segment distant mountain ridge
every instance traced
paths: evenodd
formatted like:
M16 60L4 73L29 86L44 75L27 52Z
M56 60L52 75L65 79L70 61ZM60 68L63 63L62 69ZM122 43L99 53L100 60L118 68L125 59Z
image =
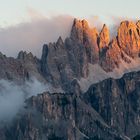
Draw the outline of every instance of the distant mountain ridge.
M66 91L70 89L71 82L75 79L81 82L81 78L89 80L88 77L93 77L91 83L89 83L88 87L94 82L98 82L97 77L92 75L99 75L97 68L90 69L96 66L100 69L101 74L106 76L101 76L100 81L109 77L115 77L113 73L115 69L115 75L120 75L122 76L125 72L129 71L129 67L134 67L130 64L136 65L138 71L139 64L140 48L140 20L136 24L130 21L125 21L121 22L120 27L119 25L117 36L111 40L110 33L108 27L104 24L100 34L96 28L90 28L86 20L82 20L74 19L72 27L70 36L63 41L60 36L56 43L51 43L43 45L42 55L41 60L37 58L30 53L22 52L24 51L19 52L17 59L12 58L8 58L1 53L0 56L1 69L0 70L0 79L4 78L5 79L18 81L19 82L30 79L32 77L36 77L38 80L51 83L55 87L62 87L62 89ZM126 65L126 69L125 66L121 72L122 65ZM92 69L94 72L93 74L91 71ZM88 84L88 82L85 83Z

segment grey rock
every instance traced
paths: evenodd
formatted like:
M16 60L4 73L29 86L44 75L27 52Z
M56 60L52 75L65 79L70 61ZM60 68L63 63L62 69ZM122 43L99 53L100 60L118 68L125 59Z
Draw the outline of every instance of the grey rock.
M110 78L99 83L92 85L86 93L85 92L84 98L88 105L91 105L104 119L107 124L116 130L120 133L123 133L129 137L131 137L135 136L140 133L140 124L139 115L140 103L140 92L139 87L140 81L139 83L140 77L140 72L134 73L136 72L132 73L126 74L120 79L116 80Z
M41 74L40 60L33 56L32 53L28 53L21 51L18 56L17 58L9 57L7 57L1 53L0 58L0 67L1 65L0 72L0 79L4 79L16 82L17 83L23 83L25 81L35 77L37 79L41 81L45 81L42 75Z
M26 105L25 114L18 117L14 122L14 124L6 129L5 130L3 136L5 136L7 140L26 140L47 140L45 139L52 140L89 140L96 139L103 140L101 139L108 140L116 140L117 138L121 140L127 140L123 135L119 134L114 130L109 127L100 116L93 108L89 106L83 101L82 101L80 97L78 97L71 93L45 93L41 94L36 97L32 97L26 101Z

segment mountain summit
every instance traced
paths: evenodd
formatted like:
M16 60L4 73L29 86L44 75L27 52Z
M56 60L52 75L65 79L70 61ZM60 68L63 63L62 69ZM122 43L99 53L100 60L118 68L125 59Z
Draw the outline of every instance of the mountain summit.
M82 84L81 79L87 79L87 81L93 81L87 86L89 87L92 82L97 82L104 79L108 77L112 77L117 78L113 75L121 75L127 71L129 71L129 67L138 67L139 58L140 54L140 20L136 23L129 21L125 21L121 22L119 28L118 26L118 31L117 36L111 39L109 29L104 23L100 33L96 28L90 28L86 20L82 20L74 19L70 35L70 37L68 37L63 41L61 37L59 37L56 43L51 43L43 45L42 55L41 59L38 59L32 55L32 53L27 54L26 52L21 51L19 54L17 59L4 57L0 57L1 66L0 73L0 78L4 78L9 80L11 79L20 81L23 80L28 79L31 77L35 77L41 81L45 81L51 83L55 87L60 87L66 91L70 89L70 86L73 80L76 79ZM99 73L105 76L98 77ZM98 72L96 70L98 66ZM121 68L123 64L123 69Z

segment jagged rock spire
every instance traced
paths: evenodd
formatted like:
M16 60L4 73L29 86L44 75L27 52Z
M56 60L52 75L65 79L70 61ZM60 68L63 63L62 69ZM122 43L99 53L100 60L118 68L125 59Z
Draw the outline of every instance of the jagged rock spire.
M83 34L84 30L88 30L89 28L88 22L85 20L80 20L74 19L74 20L71 32L71 38L74 40L78 41L79 43L83 43L83 37L84 39Z
M108 27L107 28L106 24L104 24L99 36L99 41L98 39L99 43L98 41L99 49L102 50L104 48L108 47L110 40L110 35Z
M56 44L56 46L64 46L64 43L61 36L60 36L57 41Z
M31 59L29 60L34 59L34 57L32 53L31 52L27 53L26 51L20 51L17 58L22 60L26 60Z
M137 56L139 52L140 48L140 41L139 30L138 28L140 24L139 23L138 21L137 25L133 22L127 21L123 21L122 23L121 21L120 27L118 29L118 39L119 45L123 50L126 54L132 57L136 56L135 55Z

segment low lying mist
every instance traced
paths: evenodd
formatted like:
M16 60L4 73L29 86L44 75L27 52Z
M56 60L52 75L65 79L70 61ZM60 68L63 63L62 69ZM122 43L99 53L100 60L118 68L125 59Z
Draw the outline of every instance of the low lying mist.
M4 80L0 80L0 121L5 122L12 120L20 110L21 109L24 107L24 101L28 98L34 95L36 95L45 91L50 91L50 87L42 83L35 79L34 79L29 82L26 82L24 85L20 86L16 84L13 82L8 81Z

